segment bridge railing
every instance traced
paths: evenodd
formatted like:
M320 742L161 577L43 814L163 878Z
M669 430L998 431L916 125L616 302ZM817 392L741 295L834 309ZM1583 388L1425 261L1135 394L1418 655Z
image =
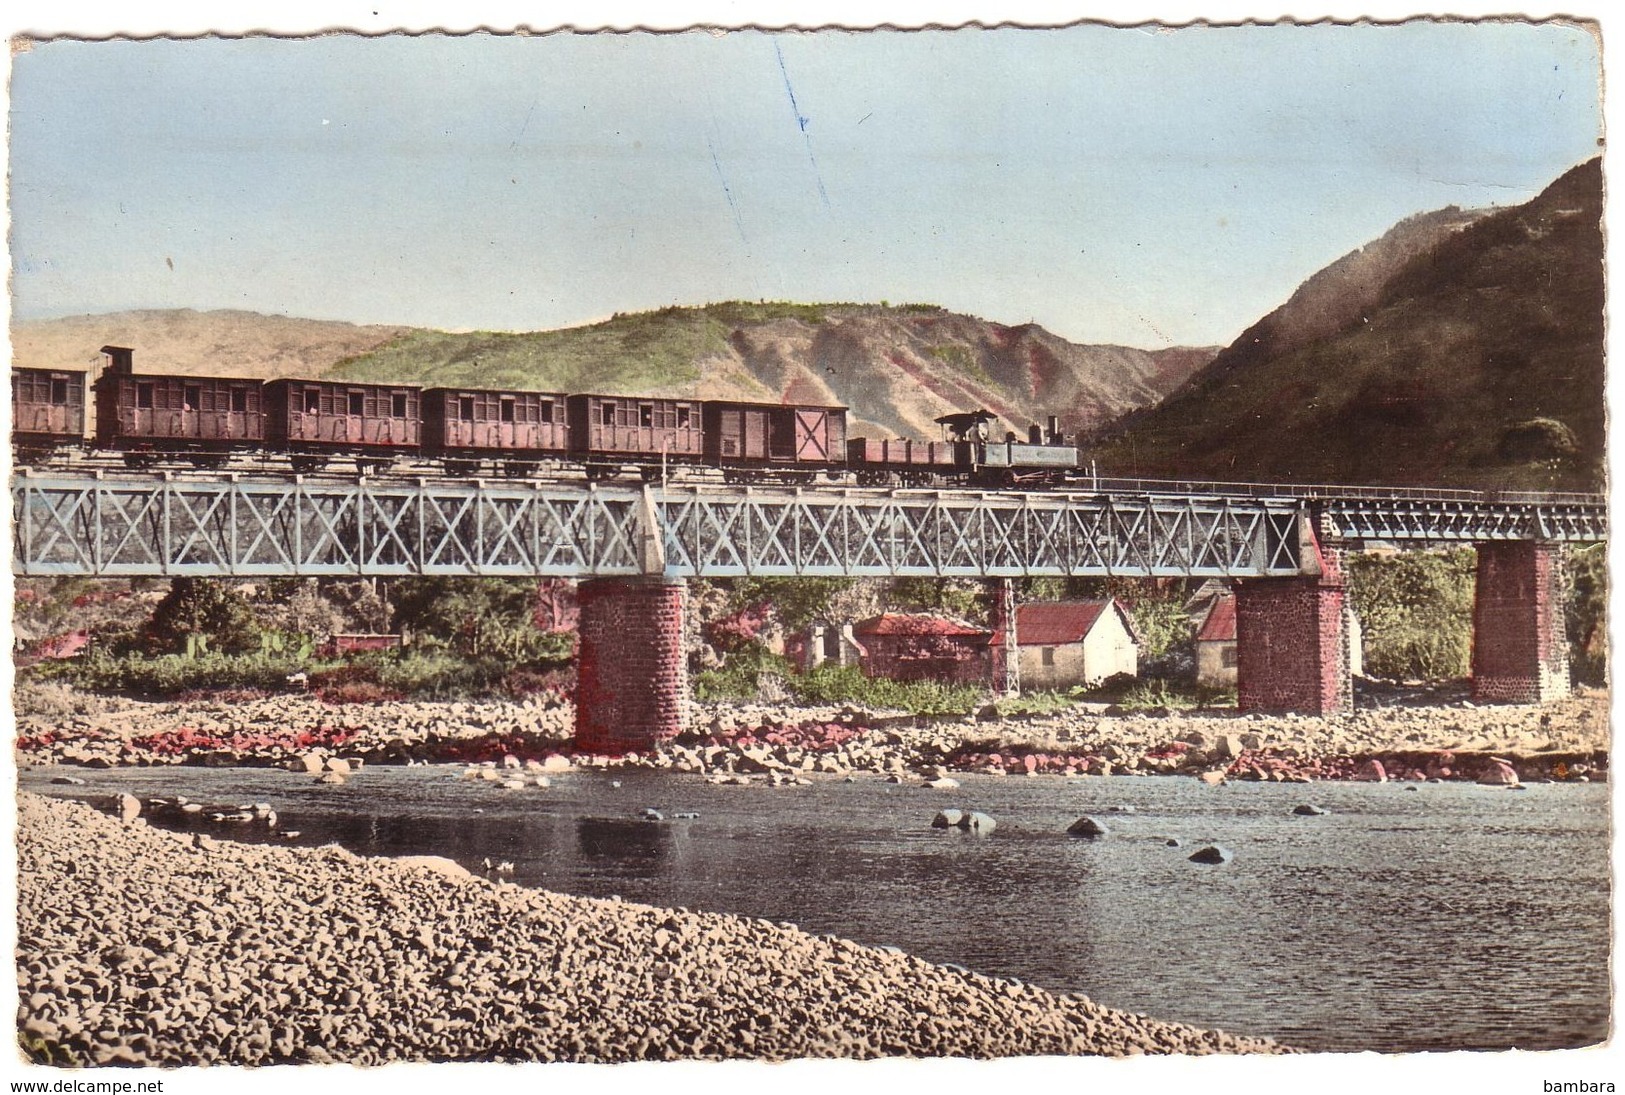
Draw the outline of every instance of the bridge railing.
M1100 476L1073 481L1067 489L1083 489L1105 493L1188 494L1289 498L1314 501L1329 500L1405 501L1497 505L1567 505L1607 507L1607 495L1579 492L1555 492L1335 484L1271 483L1133 478Z

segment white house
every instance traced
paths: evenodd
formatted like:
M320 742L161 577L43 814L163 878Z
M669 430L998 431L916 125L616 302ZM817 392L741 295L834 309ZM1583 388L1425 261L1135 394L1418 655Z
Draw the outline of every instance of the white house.
M1021 683L1024 690L1095 684L1117 674L1137 675L1138 639L1128 612L1114 599L1049 603L1025 603L1017 606L1016 635Z

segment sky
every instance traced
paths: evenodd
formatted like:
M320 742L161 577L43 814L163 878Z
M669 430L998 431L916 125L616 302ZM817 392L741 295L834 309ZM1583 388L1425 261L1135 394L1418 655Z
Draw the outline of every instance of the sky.
M136 308L237 308L315 318L461 329L530 330L582 324L622 312L734 299L932 303L1005 323L1036 322L1073 341L1146 347L1227 344L1320 268L1418 211L1521 203L1598 150L1600 58L1596 39L1575 25L1411 22L1403 25L1036 29L425 36L44 42L13 56L10 116L12 307L18 320Z

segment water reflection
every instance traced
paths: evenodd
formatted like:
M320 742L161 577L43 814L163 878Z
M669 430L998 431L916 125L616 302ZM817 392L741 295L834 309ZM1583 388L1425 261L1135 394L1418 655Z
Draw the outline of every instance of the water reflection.
M668 826L657 821L616 819L597 817L582 817L576 821L576 848L582 857L589 860L611 859L627 863L654 864L666 858L670 850L672 832Z

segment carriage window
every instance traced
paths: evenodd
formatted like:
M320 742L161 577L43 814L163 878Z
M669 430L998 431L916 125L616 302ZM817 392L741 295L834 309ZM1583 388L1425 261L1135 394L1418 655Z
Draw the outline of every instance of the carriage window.
M475 401L473 396L461 396L459 400L458 416L461 421L473 421L475 417Z
M201 387L197 385L184 385L184 410L200 410L201 400Z
M141 409L151 409L154 405L154 385L150 383L142 383L137 385L136 398L136 406Z
M308 388L304 390L304 412L310 414L316 414L320 413L320 393L319 389L313 388Z
M401 392L392 393L392 417L399 418L405 418L408 413L408 406L407 393Z
M601 420L603 425L611 426L615 425L615 420L616 404L612 402L606 402L601 405Z
M55 405L68 405L68 384L66 378L52 378L50 384L50 402Z
M242 388L233 388L230 392L230 408L232 413L247 413L247 390Z
M690 408L686 405L678 405L676 409L676 423L678 428L683 429L689 428L690 424Z
M652 404L640 404L639 409L640 425L644 427L650 427L654 425L654 410Z
M513 423L515 420L515 401L511 398L503 398L500 402L500 420L505 423Z
M348 415L356 417L360 417L364 415L364 393L360 391L352 391L348 393Z
M546 400L541 402L539 410L540 414L539 419L542 424L552 424L554 420L554 409L552 401Z

